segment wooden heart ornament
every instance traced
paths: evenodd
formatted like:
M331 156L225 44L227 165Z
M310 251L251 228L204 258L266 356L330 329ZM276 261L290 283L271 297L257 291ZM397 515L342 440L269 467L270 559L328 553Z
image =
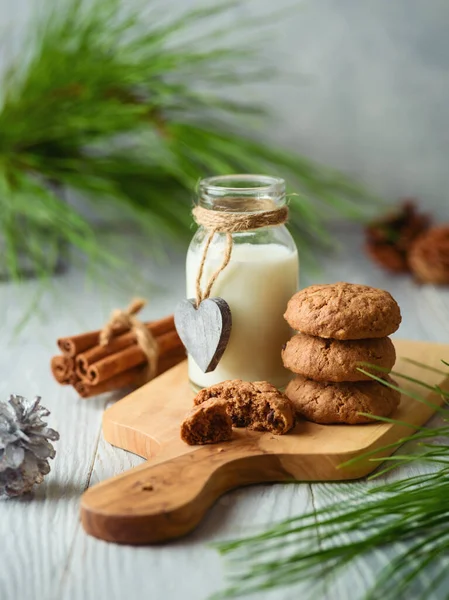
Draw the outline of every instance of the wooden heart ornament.
M187 299L180 302L175 311L175 326L181 340L189 353L202 371L206 373L214 370L218 364L227 346L230 337L232 326L232 319L230 307L224 299L217 297L204 299L197 308L195 299Z

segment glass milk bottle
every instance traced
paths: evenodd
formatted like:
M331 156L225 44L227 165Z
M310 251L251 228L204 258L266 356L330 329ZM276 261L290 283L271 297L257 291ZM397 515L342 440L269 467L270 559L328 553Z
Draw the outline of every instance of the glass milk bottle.
M189 355L188 364L189 378L194 388L202 388L230 379L253 381L265 380L280 388L285 387L289 377L282 364L281 355L282 347L291 336L291 331L283 317L288 301L298 288L299 266L298 253L293 239L285 225L276 225L232 234L233 240L232 252L229 264L219 275L213 286L210 297L221 297L228 303L232 314L232 329L228 345L217 367L212 372L204 373ZM200 181L198 204L208 210L236 213L255 213L285 205L285 183L283 179L257 175L235 175L208 178ZM197 277L208 232L205 228L199 227L189 247L186 268L188 298L195 298ZM215 233L207 253L202 280L203 286L222 263L226 245L226 233Z

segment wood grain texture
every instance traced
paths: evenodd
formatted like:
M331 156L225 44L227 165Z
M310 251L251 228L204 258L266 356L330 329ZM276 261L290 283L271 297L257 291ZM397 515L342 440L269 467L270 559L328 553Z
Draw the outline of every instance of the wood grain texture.
M131 394L106 412L103 421L106 440L139 455L156 458L138 468L88 490L83 496L81 508L82 523L87 532L102 539L119 543L140 544L161 542L184 535L197 526L207 509L225 492L242 485L265 482L294 481L323 481L355 479L366 475L376 468L376 463L366 460L344 469L338 468L342 463L361 454L393 442L408 434L411 429L405 425L386 423L355 426L327 426L301 421L285 436L235 429L232 441L208 446L188 446L180 439L179 428L184 415L192 405L193 394L189 388L186 363L182 363ZM424 371L406 361L404 357L439 367L441 356L449 355L449 346L422 342L396 341L398 359L397 370L405 375L422 377L429 385L449 385L445 377L432 371ZM428 394L426 403L419 402L404 395L394 416L399 421L418 426L426 422L443 400L438 394ZM420 386L406 381L403 386L411 392L421 393Z
M255 485L235 490L222 496L208 512L195 531L189 535L165 545L143 547L109 544L85 534L79 522L79 497L86 487L110 478L142 463L142 459L111 446L101 435L101 416L106 397L79 402L71 389L59 387L45 370L55 349L54 340L64 332L86 331L105 321L113 309L130 301L129 289L103 282L100 288L74 269L65 277L56 279L44 295L40 310L19 336L13 336L13 329L28 308L39 288L32 280L21 285L0 284L1 338L0 363L2 396L14 392L31 395L39 392L52 412L51 423L62 433L52 470L33 498L0 502L0 599L6 600L108 600L145 596L170 600L204 600L223 587L224 563L210 546L212 542L257 532L279 520L321 507L332 501L344 502L350 495L363 492L375 483L364 480L346 483ZM378 286L390 291L402 307L403 319L399 333L400 337L446 343L449 339L449 289L417 285L408 277L393 277L372 266L362 252L362 236L357 229L344 227L333 231L340 244L339 252L317 257L322 269L314 273L302 267L301 286L343 280ZM141 256L146 241L129 236L124 244L112 236L112 247L124 256L130 251L142 275L158 283L159 288L137 287L131 292L151 298L143 318L158 318L171 311L184 292L184 255L169 254L169 266L158 267ZM329 595L319 600L349 598L359 600L381 566L390 560L390 555L382 547L333 580ZM251 600L295 600L305 595L303 585L251 596ZM426 472L430 467L418 464L399 468L391 477L396 478Z
M60 297L45 297L42 303L49 315L62 315L63 325L56 319L31 321L21 337L13 336L13 327L17 324L37 290L35 281L24 284L21 295L14 285L2 285L0 295L0 309L3 315L0 331L3 342L0 354L0 390L2 399L14 392L30 397L42 395L42 404L50 410L49 424L60 432L60 440L55 443L56 457L51 462L51 472L34 494L11 500L0 499L0 599L5 600L26 600L31 597L52 600L58 598L70 557L74 539L79 528L78 510L79 498L89 484L100 434L101 420L106 401L103 395L88 402L80 400L71 388L61 387L53 380L49 367L49 357L56 347L55 341L62 329L71 331L81 330L84 325L81 321L83 312L90 307L92 323L87 323L87 327L107 316L101 304L89 306L93 299L88 294L75 300L74 287L79 289L83 285L81 278L74 277L68 283L69 294L64 295L64 314L59 307Z

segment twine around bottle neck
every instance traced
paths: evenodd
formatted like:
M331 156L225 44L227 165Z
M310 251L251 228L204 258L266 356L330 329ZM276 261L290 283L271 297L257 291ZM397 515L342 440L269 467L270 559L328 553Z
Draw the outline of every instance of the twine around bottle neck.
M283 225L288 219L288 206L276 207L273 202L269 202L269 206L273 206L273 208L256 212L238 212L216 211L197 206L193 209L192 214L197 224L203 226L208 232L196 280L196 303L197 309L203 300L209 298L213 286L219 275L228 265L232 255L233 242L232 233L249 231L266 227ZM212 273L204 290L201 290L201 282L210 245L216 233L226 233L226 245L221 265Z

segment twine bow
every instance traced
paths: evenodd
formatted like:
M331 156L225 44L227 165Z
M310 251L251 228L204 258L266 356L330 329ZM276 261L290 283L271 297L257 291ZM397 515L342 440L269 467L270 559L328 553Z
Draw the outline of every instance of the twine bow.
M125 310L117 309L112 312L109 320L100 333L99 340L100 345L106 346L114 336L124 331L131 331L135 337L137 343L147 358L146 380L148 381L154 378L157 372L157 368L159 355L159 346L154 336L144 323L135 317L145 305L146 301L136 297Z

